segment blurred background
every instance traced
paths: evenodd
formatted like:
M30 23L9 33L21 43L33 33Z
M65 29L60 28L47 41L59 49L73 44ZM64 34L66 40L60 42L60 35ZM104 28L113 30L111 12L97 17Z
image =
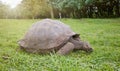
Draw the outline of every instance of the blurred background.
M120 0L0 0L0 18L3 19L31 19L48 18L113 18L120 17Z

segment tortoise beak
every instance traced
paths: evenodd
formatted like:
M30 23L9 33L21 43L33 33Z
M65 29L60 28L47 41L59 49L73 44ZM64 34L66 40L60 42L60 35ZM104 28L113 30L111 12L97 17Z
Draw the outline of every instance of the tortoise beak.
M91 48L85 51L88 53L94 52L93 51L93 49Z

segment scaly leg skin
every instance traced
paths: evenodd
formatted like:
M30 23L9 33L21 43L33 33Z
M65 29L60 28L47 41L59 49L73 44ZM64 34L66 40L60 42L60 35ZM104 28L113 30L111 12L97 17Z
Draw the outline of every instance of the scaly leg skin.
M58 55L65 55L73 51L74 47L74 44L73 44L69 42L65 45L59 50L57 52Z

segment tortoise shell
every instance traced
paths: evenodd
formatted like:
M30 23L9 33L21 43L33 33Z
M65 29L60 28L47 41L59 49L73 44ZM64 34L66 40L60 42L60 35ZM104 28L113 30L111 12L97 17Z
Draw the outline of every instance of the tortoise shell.
M59 21L55 20L47 19L46 19L39 21L32 25L32 27L28 30L23 39L22 39L18 42L20 46L24 48L25 49L31 49L32 52L32 48L34 52L41 49L45 49L48 50L46 49L56 48L65 42L69 40L67 39L71 38L69 37L75 35L76 33L72 31L70 27L67 25Z

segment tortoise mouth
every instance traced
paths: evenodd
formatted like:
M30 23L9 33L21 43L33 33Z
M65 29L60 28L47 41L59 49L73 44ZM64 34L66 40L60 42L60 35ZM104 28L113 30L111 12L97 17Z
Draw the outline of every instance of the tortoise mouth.
M84 50L88 53L94 52L93 51L93 49L91 48Z

